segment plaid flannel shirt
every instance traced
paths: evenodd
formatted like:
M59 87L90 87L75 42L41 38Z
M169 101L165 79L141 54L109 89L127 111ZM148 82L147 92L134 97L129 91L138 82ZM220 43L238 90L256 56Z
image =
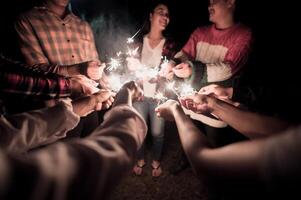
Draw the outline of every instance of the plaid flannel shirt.
M34 95L40 98L47 99L69 97L71 94L70 79L53 73L48 73L33 66L25 66L25 65L7 60L1 59L0 70L0 93L9 93L27 95ZM48 64L44 64L45 66Z
M36 7L29 11L19 16L19 17L15 24L15 28L18 34L21 50L26 62L31 65L33 64L46 63L54 64L62 66L67 65L71 65L98 59L98 54L96 48L92 30L88 23L82 20L70 12L67 15L64 19L62 19L47 8L48 7L43 6L41 7ZM58 67L53 67L48 70L49 71L57 73Z

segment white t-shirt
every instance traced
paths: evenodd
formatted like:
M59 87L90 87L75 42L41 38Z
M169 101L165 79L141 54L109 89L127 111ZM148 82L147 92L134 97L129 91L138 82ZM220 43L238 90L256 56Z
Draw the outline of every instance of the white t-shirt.
M147 36L146 35L143 39L143 46L141 56L141 63L146 66L148 67L155 68L160 66L161 60L162 52L165 41L164 37L160 42L155 48L151 48L150 43L149 45L149 40ZM143 84L144 96L149 97L154 97L156 90L156 83L150 83L148 82L149 78L147 76L145 80L144 78Z

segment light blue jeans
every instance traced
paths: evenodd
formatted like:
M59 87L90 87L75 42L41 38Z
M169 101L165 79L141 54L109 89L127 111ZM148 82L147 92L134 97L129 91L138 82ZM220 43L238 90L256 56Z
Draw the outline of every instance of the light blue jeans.
M157 106L157 102L150 98L145 97L143 101L141 102L135 102L133 105L136 109L142 116L145 120L147 123L148 117L150 123L148 126L150 130L152 137L152 146L151 151L153 160L160 160L161 158L164 139L164 128L165 122L163 118L160 118L156 116L155 109ZM143 159L144 159L145 149L145 144L143 144L139 150L137 156L138 160Z

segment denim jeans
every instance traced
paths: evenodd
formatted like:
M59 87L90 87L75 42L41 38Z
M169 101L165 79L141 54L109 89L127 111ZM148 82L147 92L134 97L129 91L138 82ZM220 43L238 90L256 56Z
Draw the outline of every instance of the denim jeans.
M155 109L157 106L157 102L150 98L145 97L143 101L141 102L135 102L133 105L136 109L142 116L145 120L147 122L148 117L150 122L148 126L150 130L150 132L152 136L152 144L151 151L153 160L160 160L161 158L164 139L164 128L165 122L163 118L160 118L156 116ZM138 159L144 159L144 155L145 145L144 143L141 148L139 150L137 156Z

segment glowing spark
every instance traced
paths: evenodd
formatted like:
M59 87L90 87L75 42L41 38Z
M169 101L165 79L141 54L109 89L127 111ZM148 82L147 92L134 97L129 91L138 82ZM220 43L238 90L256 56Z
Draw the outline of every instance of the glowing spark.
M129 48L128 49L127 55L133 57L131 56L136 56L139 48L138 46L137 48L133 50Z
M121 51L120 51L115 54L119 57L122 53Z
M145 66L143 66L139 67L139 70L135 71L135 73L136 77L140 79L147 78L155 78L158 74L158 70L155 68L153 68Z
M148 68L150 69L145 70L146 75L151 78L155 78L158 74L158 70L153 68Z
M157 106L161 104L159 103L161 103L165 102L168 98L163 95L163 93L159 92L157 92L154 97L154 98L158 100Z
M127 43L130 44L134 42L133 38L127 38Z
M179 97L179 95L177 91L177 88L175 88L175 82L174 81L172 82L168 82L166 85L166 89L174 92L177 97Z
M116 70L119 66L121 66L120 60L114 58L110 58L111 62L109 63L109 67L107 69L110 71Z
M144 24L133 36L127 39L127 43L130 44L134 42L134 39L137 34L141 31L144 26Z
M181 87L180 92L179 92L181 97L185 96L194 95L197 91L190 86L192 85L187 84L183 84Z
M110 86L112 90L112 91L117 92L120 90L123 84L121 81L121 79L119 75L113 74L109 76L108 79Z
M174 90L174 88L175 82L169 82L166 84L166 88L169 90Z

